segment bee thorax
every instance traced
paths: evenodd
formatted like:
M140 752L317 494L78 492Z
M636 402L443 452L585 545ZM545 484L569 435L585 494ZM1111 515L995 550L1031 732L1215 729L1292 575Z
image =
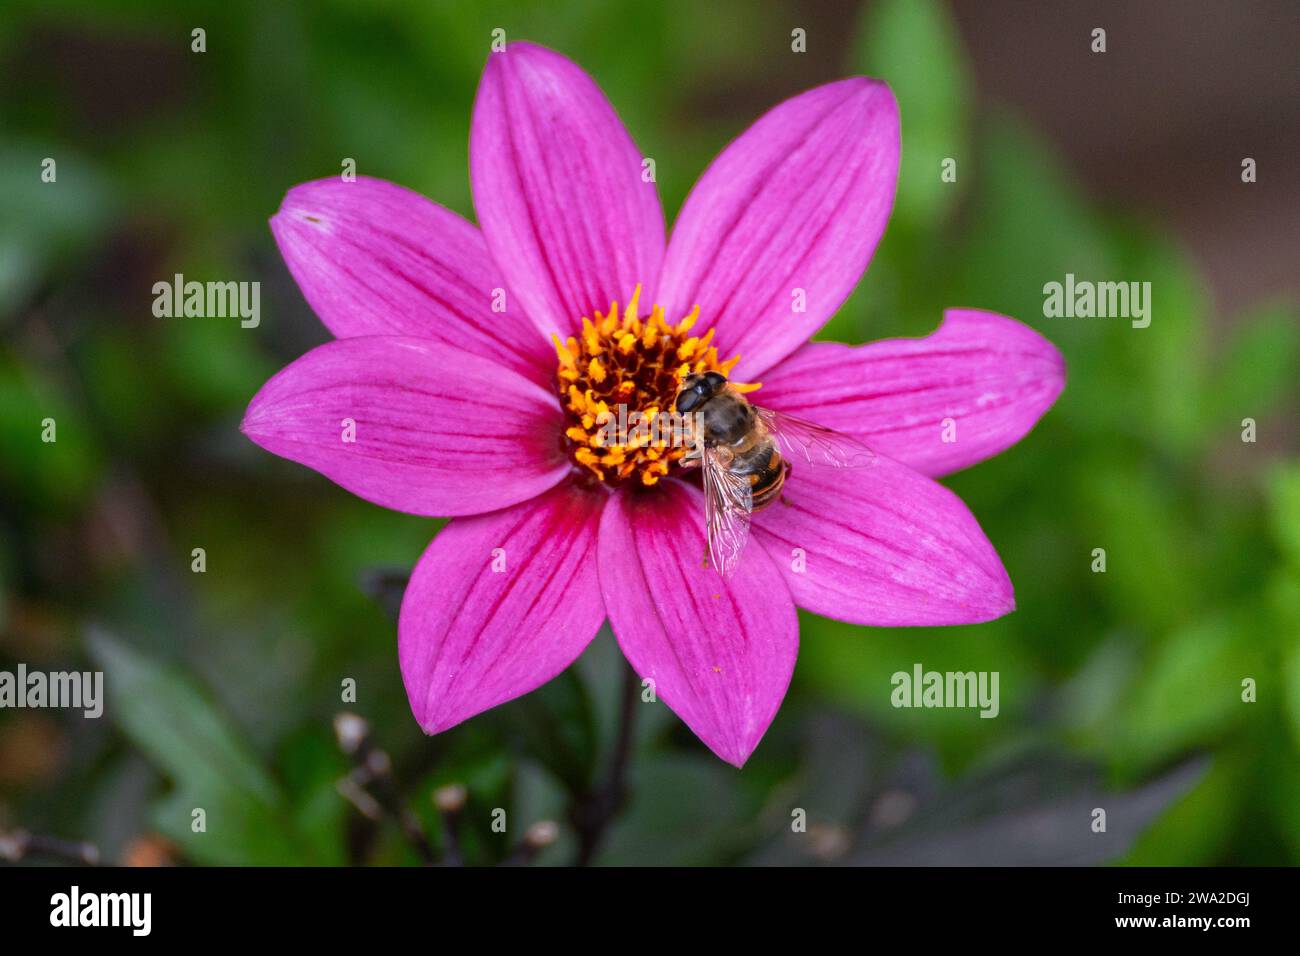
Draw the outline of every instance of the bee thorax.
M754 412L752 407L743 399L724 393L708 401L702 409L704 437L708 443L732 445L743 440L753 429Z

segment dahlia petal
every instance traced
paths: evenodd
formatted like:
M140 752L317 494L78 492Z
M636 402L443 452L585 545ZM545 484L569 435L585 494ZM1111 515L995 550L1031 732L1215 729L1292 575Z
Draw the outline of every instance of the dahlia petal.
M810 611L852 623L877 626L949 625L982 622L1001 617L1015 608L1012 585L995 550L961 499L941 485L881 455L871 467L850 471L794 466L780 501L754 516L751 543L757 539L783 571L796 604Z
M702 566L705 545L702 496L696 490L673 479L662 483L654 500L624 489L611 498L602 517L599 540L600 583L607 613L624 654L640 677L653 680L656 694L716 755L741 767L760 741L786 693L797 655L798 629L793 603L776 567L760 547L748 548L735 575L726 581L713 570Z
M940 476L969 466L1004 451L1027 434L1060 394L1065 382L1065 363L1055 347L1030 327L1001 315L975 310L949 309L940 327L927 338L887 340L854 347L833 343L809 343L764 375L763 388L754 399L779 411L786 411L858 438L873 449L930 476Z
M359 176L353 183L334 178L303 183L290 189L270 224L286 264L313 310L336 337L403 335L429 338L493 359L539 382L554 372L551 345L519 311L493 312L494 300L509 303L504 282L476 226L417 193L379 179Z
M613 299L625 304L640 283L643 302L651 303L665 248L663 216L654 182L642 180L642 155L598 86L575 64L553 51L528 43L510 43L504 52L489 55L473 111L470 148L471 183L476 210L487 244L525 310L544 331L571 331L581 318L608 309Z
M364 499L393 509L421 515L456 516L493 510L531 498L561 481L571 468L558 443L564 420L555 398L539 386L489 360L426 339L391 336L340 339L313 349L269 380L250 403L241 428L256 443L275 454L308 466Z
M860 279L884 230L894 199L900 149L898 109L891 91L885 84L860 77L820 86L784 102L765 114L717 157L692 190L672 231L657 298L671 315L700 304L702 323L714 325L720 354L743 356L737 374L751 381L807 340L837 309Z
M417 564L404 597L399 617L399 661L412 711L425 733L434 734L534 689L559 674L585 650L605 617L593 559L603 493L584 491L567 482L535 499L495 513L452 520L435 538Z

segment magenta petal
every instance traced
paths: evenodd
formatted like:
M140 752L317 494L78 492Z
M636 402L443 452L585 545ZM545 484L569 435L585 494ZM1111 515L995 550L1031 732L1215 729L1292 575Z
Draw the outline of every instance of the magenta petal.
M794 466L780 501L755 516L751 547L756 537L783 571L797 605L819 614L857 624L880 626L944 625L982 622L998 618L1014 609L1013 588L1001 561L969 510L956 495L932 480L881 455L872 466L851 472Z
M763 116L719 155L694 187L673 230L660 283L659 300L672 316L701 305L701 330L713 324L720 353L743 356L736 374L751 381L807 340L834 313L860 279L883 232L895 195L900 146L898 110L892 92L882 83L856 77L818 87L782 103Z
M504 282L478 229L461 217L414 192L382 180L359 176L353 183L328 178L299 185L290 190L270 223L283 257L311 307L335 336L404 335L430 338L494 360L540 382L554 371L553 347L521 311L493 311L494 299L508 303Z
M492 514L455 519L433 540L415 568L403 600L399 623L399 660L412 711L425 733L438 733L488 709L529 692L563 671L588 645L605 617L593 558L603 493L580 490L568 482L539 498Z
M543 388L486 359L426 339L378 336L342 339L317 347L278 373L253 397L241 428L253 441L275 454L311 467L358 496L389 508L421 515L450 516L480 513L524 501L554 486L568 474L571 465L558 446L564 420L556 399Z
M569 331L577 327L579 318L608 309L613 299L625 304L638 283L643 284L643 302L651 302L664 250L664 223L655 184L642 179L642 156L598 86L575 64L553 51L528 43L510 43L504 52L489 54L474 107L470 147L471 183L477 214L489 248L528 314L545 330Z
M599 541L600 584L608 616L620 645L632 667L642 678L654 680L655 694L687 724L714 753L733 765L742 766L765 732L786 693L797 655L798 629L793 603L776 567L760 547L750 546L730 582L700 565L705 549L702 496L692 488L670 479L654 495L622 490L609 501L602 518Z
M857 437L872 448L929 476L941 476L995 455L1021 440L1053 403L1065 385L1065 364L1057 348L1031 328L1005 316L974 310L949 309L939 329L926 338L888 340L855 347L832 343L809 343L767 373L755 400Z

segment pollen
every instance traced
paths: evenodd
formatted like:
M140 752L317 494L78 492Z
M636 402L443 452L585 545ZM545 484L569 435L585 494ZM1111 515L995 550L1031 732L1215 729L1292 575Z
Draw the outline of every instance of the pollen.
M655 305L647 315L639 315L640 285L624 308L614 301L606 313L596 312L594 317L583 317L580 331L563 341L556 335L558 393L569 418L564 435L576 465L610 486L632 481L649 487L664 478L689 449L671 429L649 427L665 411L672 411L674 396L684 376L693 372L715 371L728 376L740 356L720 361L711 330L699 337L689 334L699 317L699 307L670 325L661 306Z

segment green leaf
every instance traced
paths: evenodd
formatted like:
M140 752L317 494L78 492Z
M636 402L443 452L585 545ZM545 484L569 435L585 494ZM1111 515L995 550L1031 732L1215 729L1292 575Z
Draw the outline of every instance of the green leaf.
M1231 730L1256 705L1243 702L1241 679L1247 677L1261 678L1262 659L1245 635L1251 632L1237 614L1220 613L1206 618L1173 634L1162 646L1135 687L1135 692L1123 714L1115 750L1141 767L1156 763L1188 747L1211 742Z
M1162 473L1147 463L1121 463L1112 457L1079 458L1073 467L1073 493L1064 499L1074 503L1076 528L1086 529L1080 560L1082 567L1094 548L1106 549L1107 570L1086 579L1100 599L1110 606L1112 618L1131 626L1157 632L1178 625L1206 596L1196 582L1197 540L1187 531L1183 503L1171 500Z
M1284 702L1293 746L1300 751L1300 645L1289 649L1284 660L1282 675Z
M688 866L715 862L749 842L754 813L742 794L738 775L710 755L648 755L632 765L629 803L612 828L608 840L597 859L602 865L621 866L637 862L665 866Z
M1241 787L1241 761L1217 760L1193 789L1167 809L1138 840L1123 863L1138 866L1212 865L1231 841L1233 822L1238 814L1237 796Z
M1133 408L1124 398L1125 379L1114 372L1110 353L1122 347L1131 331L1126 321L1044 317L1044 286L1065 281L1068 273L1091 280L1116 274L1103 223L1091 208L1059 156L1033 131L1009 116L994 114L977 143L972 199L963 209L963 236L944 258L944 268L935 271L933 281L943 291L945 303L988 309L1022 320L1053 342L1064 353L1069 369L1065 396L1051 412L1059 427L1067 425L1092 433L1104 433Z
M1149 326L1137 329L1124 319L1100 319L1083 321L1118 322L1112 333L1115 343L1123 343L1123 352L1115 356L1120 373L1140 386L1133 405L1142 410L1139 417L1131 406L1124 419L1150 418L1142 427L1142 434L1166 450L1181 454L1195 449L1206 433L1201 420L1202 392L1207 367L1206 324L1209 295L1185 256L1168 241L1130 228L1131 240L1118 266L1117 280L1150 283Z
M85 411L66 396L55 378L0 352L0 441L6 450L0 458L0 487L6 500L34 508L55 510L78 503L92 492L97 475L99 451ZM43 440L47 419L53 419L55 440L49 443Z
M317 861L324 865L343 865L346 861L346 821L352 810L338 792L337 783L349 770L348 761L341 752L332 734L321 725L313 725L292 738L283 750L277 764L298 828L315 853Z
M1030 705L1035 680L1031 661L1016 646L1011 621L1005 620L959 628L864 628L800 612L800 660L792 682L795 690L815 694L889 731L932 743L947 758L970 759L969 740L973 735L986 742L1011 731L1015 717ZM894 675L901 672L910 676L918 662L926 672L998 671L1000 713L997 719L980 718L977 707L929 709L894 707Z
M1279 468L1270 476L1269 497L1273 534L1280 547L1292 563L1300 568L1300 463L1290 463Z
M6 314L34 292L56 259L76 253L93 240L110 221L112 188L93 161L72 151L66 143L23 141L6 143L0 150L0 315ZM54 159L55 182L43 182L44 160Z
M1300 765L1285 747L1275 748L1266 748L1260 763L1261 788L1264 798L1263 802L1270 810L1278 830L1285 840L1291 856L1278 852L1276 858L1267 862L1283 865L1300 856L1300 802L1295 798L1300 789Z
M176 784L176 789L155 810L155 822L159 830L179 843L189 857L202 862L224 865L285 865L305 862L301 842L291 827L283 794L259 763L235 729L189 678L99 631L89 638L91 653L104 671L110 711L121 730ZM197 807L205 811L206 832L192 831L192 813Z
M879 843L871 841L843 861L856 866L943 865L1028 866L1102 864L1123 856L1142 831L1172 803L1185 795L1205 774L1205 760L1190 760L1130 789L1115 791L1101 787L1090 766L1047 754L1031 753L992 763L968 775L924 806L896 832L886 831ZM1093 832L1088 824L1096 807L1106 808L1108 818L1105 832Z
M1214 370L1206 396L1206 428L1228 433L1236 432L1243 418L1263 418L1300 380L1300 316L1295 308L1275 305L1257 311L1243 319L1232 338L1221 361Z
M552 774L572 792L582 792L591 781L599 746L593 704L584 682L575 668L571 667L538 689L514 702L506 715L519 737L524 751L535 755Z
M164 320L159 362L173 389L187 401L206 410L225 411L240 409L275 369L257 349L254 329L241 328L241 318L180 318ZM209 276L238 275L238 271L231 269L224 272L215 269L207 272Z
M889 83L899 103L903 135L900 174L894 214L903 226L929 227L936 225L953 202L966 168L969 108L966 92L971 84L958 35L946 4L940 0L885 0L874 5L863 21L854 49L854 68ZM944 159L956 159L959 174L956 182L943 182L940 175Z

